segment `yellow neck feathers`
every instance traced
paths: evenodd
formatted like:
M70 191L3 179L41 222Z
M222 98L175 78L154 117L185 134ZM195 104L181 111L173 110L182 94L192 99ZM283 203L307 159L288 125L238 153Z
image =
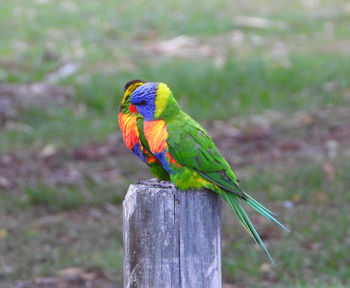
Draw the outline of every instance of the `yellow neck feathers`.
M157 118L162 114L168 103L169 97L171 93L170 89L168 87L165 83L159 83L157 91L156 99L155 101L156 107L154 116Z

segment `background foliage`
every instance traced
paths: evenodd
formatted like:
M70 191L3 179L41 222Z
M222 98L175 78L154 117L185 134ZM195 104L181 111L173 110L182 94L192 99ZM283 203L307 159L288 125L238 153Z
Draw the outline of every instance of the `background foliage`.
M2 0L0 6L0 277L1 287L93 287L114 287L122 284L122 246L121 203L129 184L150 176L143 164L130 154L123 145L116 117L124 83L133 78L167 82L184 109L205 126L234 169L245 190L279 214L291 231L286 234L251 211L253 221L277 263L273 268L239 225L230 210L224 207L223 238L223 262L225 287L348 287L350 276L349 192L350 118L350 4L341 0L259 1L194 1L104 1Z

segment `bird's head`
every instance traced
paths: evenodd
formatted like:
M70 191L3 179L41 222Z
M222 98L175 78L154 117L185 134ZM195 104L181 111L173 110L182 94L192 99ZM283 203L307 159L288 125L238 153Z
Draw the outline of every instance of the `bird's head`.
M119 111L125 114L127 114L138 113L136 107L132 105L130 105L130 98L132 94L137 88L146 83L148 82L146 81L136 79L138 80L132 80L126 83L124 87L124 95L122 101L120 105Z
M148 121L158 119L166 119L173 116L179 111L179 107L171 91L165 83L157 82L149 82L137 88L132 94L130 100L130 104L136 106L138 112Z

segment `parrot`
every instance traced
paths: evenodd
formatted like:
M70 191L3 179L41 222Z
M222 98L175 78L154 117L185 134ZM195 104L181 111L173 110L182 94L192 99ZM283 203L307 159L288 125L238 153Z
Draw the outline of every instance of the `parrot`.
M245 203L267 218L273 221L288 231L286 227L276 219L276 215L242 190L229 164L224 158L205 129L187 114L181 110L172 92L166 84L161 82L148 82L138 87L132 92L130 100L130 110L139 112L143 117L143 132L151 152L161 163L170 176L170 180L179 190L196 189L206 188L219 194L236 214L240 222L260 247L267 255L273 264L275 263L266 247L241 204Z
M118 119L119 125L123 135L123 139L127 147L128 148L145 163L148 165L151 172L158 180L163 181L170 180L169 174L163 167L161 163L151 152L143 131L143 117L138 113L136 109L132 110L129 109L130 101L130 97L132 93L139 87L148 82L143 80L132 80L125 84L124 90L124 94L119 110Z

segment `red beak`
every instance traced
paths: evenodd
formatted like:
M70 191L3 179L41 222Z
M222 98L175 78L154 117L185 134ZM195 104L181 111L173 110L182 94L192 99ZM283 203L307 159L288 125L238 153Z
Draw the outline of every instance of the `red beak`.
M138 111L135 105L130 104L129 107L130 114L131 113L138 113Z

